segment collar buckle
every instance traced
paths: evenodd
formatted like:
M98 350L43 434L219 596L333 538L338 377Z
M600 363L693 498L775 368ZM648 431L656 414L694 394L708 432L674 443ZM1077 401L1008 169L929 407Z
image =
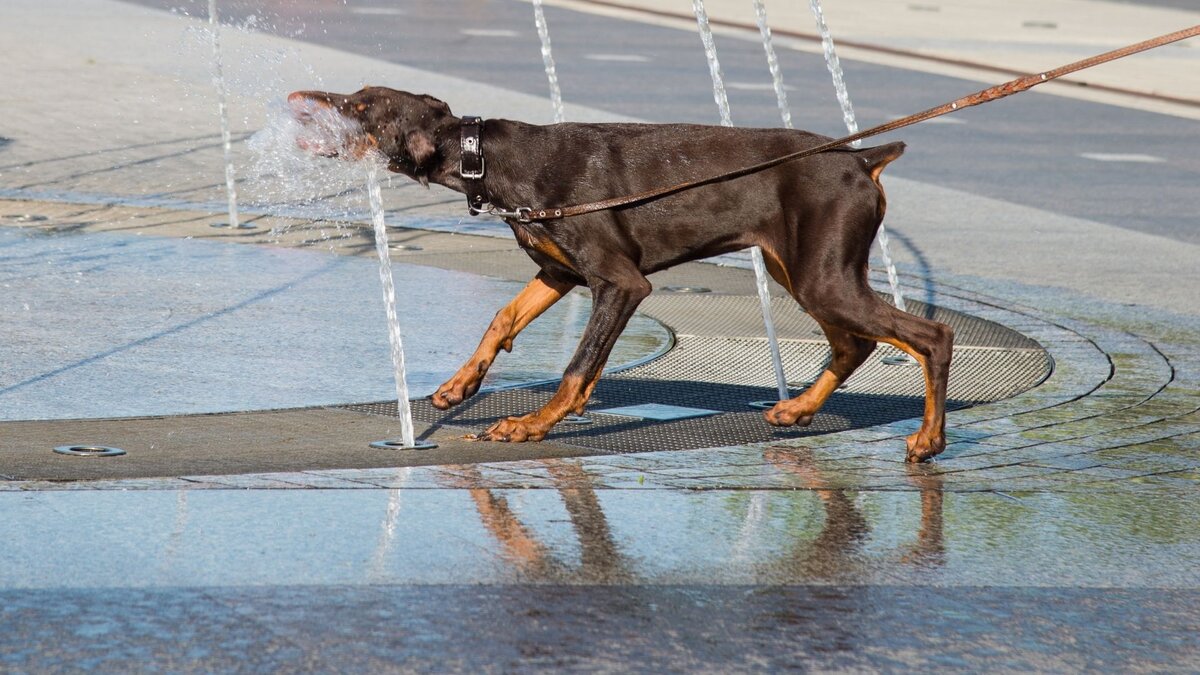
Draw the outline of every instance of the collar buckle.
M470 180L478 180L483 178L485 173L485 162L482 151L482 118L475 116L463 116L462 121L460 139L461 149L459 171L463 179Z
M468 180L475 180L482 179L485 174L485 159L480 155L478 158L478 168L476 169L470 170L465 167L463 160L460 159L460 165L459 169L461 177Z

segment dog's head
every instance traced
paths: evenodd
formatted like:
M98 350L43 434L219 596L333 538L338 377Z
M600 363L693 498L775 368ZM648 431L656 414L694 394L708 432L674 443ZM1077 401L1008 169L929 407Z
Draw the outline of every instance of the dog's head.
M391 170L425 182L440 160L440 145L447 135L446 127L453 118L449 106L437 98L387 88L368 86L353 94L340 94L316 91L297 91L287 97L293 115L306 129L296 140L302 149L325 157L340 157L357 160L372 152L378 152L386 158Z

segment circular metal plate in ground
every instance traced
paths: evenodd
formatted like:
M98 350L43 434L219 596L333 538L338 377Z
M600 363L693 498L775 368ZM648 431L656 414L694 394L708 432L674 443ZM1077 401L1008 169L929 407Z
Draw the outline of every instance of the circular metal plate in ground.
M920 364L912 357L906 354L898 354L884 357L880 359L880 362L886 365L897 366L915 366Z
M594 423L590 418L578 415L568 415L561 420L560 420L559 424L572 425L586 425Z
M92 445L69 445L67 446L59 446L54 448L55 453L71 456L84 457L108 457L125 455L126 451L115 447Z
M810 387L816 383L816 379L811 380L792 382L787 382L787 386L792 389L804 390ZM838 385L838 389L844 389L848 386L848 381L844 381Z
M6 220L16 222L39 222L48 220L47 216L35 214L13 214L2 216Z
M774 407L778 402L777 400L763 400L761 401L753 401L746 404L750 407L757 409L770 409Z
M396 251L420 251L424 250L422 246L410 244L390 244L389 249Z
M432 442L421 440L416 440L412 446L404 444L403 440L392 439L370 442L370 447L385 449L420 450L425 450L437 448L438 444Z
M232 229L257 229L258 226L252 223L242 222ZM226 228L230 227L229 223L225 222L212 222L209 227L218 228Z
M677 335L675 348L659 359L600 379L592 398L592 406L599 409L668 401L676 405L718 410L722 414L672 421L633 421L623 418L596 415L591 426L558 426L548 438L553 442L605 452L639 452L647 450L679 450L776 441L918 418L923 413L925 385L919 369L885 366L877 352L849 381L846 389L835 392L808 427L773 427L763 421L761 410L747 409L747 402L773 399L777 395L767 359L765 339L735 339L711 336ZM1044 350L957 348L950 372L947 410L1009 397L1039 383L1049 372L1051 363ZM468 431L483 429L506 416L544 406L554 396L558 382L478 394L454 410L452 421L426 401L413 401L413 416L420 421L456 427ZM780 340L785 362L812 372L795 374L800 381L819 374L828 358L828 344L806 340ZM347 406L343 408L376 414L395 415L395 401L387 405ZM747 298L745 302L757 311L757 298Z
M705 287L693 286L668 286L660 288L663 292L685 294L698 294L711 293L711 289Z

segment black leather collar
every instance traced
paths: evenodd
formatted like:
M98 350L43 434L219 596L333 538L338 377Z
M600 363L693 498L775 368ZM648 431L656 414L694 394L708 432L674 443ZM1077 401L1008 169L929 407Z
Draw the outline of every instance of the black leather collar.
M462 119L460 137L461 152L460 159L460 174L463 179L468 203L468 212L473 216L485 211L490 204L490 199L483 180L486 168L482 145L483 120L479 117L465 115Z

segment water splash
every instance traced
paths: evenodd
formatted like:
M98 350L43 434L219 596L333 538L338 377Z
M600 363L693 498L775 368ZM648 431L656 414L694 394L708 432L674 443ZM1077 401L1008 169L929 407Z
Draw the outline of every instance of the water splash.
M404 446L410 448L416 446L405 368L405 360L401 334L396 307L394 280L392 275L384 208L378 174L380 168L374 161L367 163L367 190L375 237L376 248L380 263L379 272L386 309L391 355L393 361L398 411L401 427L401 439Z
M316 156L301 146L333 153L357 132L357 127L338 113L322 109L314 110L311 121L304 124L298 121L282 100L269 105L263 127L245 142L252 158L247 167L246 185L256 205L265 206L288 204L312 204L354 194L362 187L362 168L344 160ZM348 203L341 208L347 216L354 207Z
M379 274L385 307L403 447L416 446L410 403L403 345L397 309L380 175L385 170L377 153L369 152L355 162L357 141L362 135L361 126L328 107L316 104L300 111L305 120L300 121L291 107L281 105L273 108L268 124L251 138L248 145L256 156L259 175L272 174L281 187L277 195L313 200L324 199L329 189L341 192L361 183L365 169L367 195L379 265Z
M763 0L754 0L754 5L756 20L762 39L774 90L776 94L778 106L784 127L788 129L793 128L790 110L777 56L773 46L773 42Z
M771 301L766 268L760 247L755 246L750 248L751 259L756 278L756 284L773 368L776 378L779 400L787 400L790 396L788 390L771 311ZM693 0L693 7L710 72L713 85L714 98L718 107L722 126L733 127L727 95L711 29L703 0Z
M535 16L535 22L541 45L541 52L548 81L554 114L554 123L560 123L565 122L565 117L560 87L558 81L555 64L552 53L548 27L544 14L542 0L533 0L533 4Z
M837 99L842 110L843 120L849 134L858 133L856 118L844 79L843 72L829 28L825 20L819 0L810 0L810 7L820 34L826 63L834 84ZM903 311L907 311L906 306L899 284L897 271L891 255L888 234L885 226L881 222L877 235L881 256L885 267L895 306ZM857 140L850 144L856 148L861 146L861 140Z

